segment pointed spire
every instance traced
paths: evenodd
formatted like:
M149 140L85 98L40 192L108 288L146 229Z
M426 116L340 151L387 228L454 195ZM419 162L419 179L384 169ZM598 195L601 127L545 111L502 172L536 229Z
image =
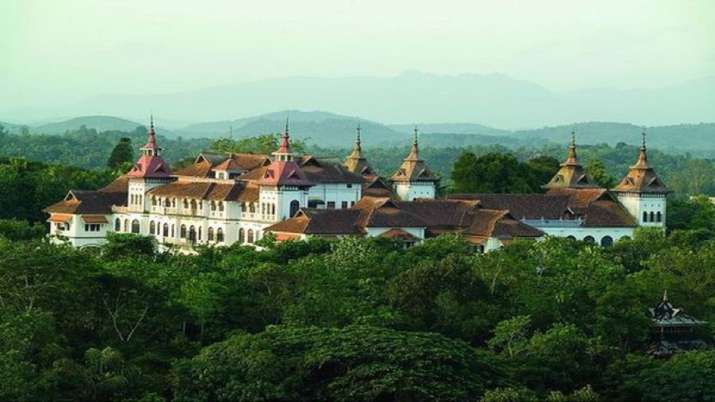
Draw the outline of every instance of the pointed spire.
M419 155L418 134L418 127L415 125L414 129L412 146L409 154L408 155L405 159L406 160L419 160Z
M358 148L359 147L361 146L361 126L359 122L358 122L356 130L356 142L355 142Z
M142 154L153 155L157 154L162 149L157 146L156 137L155 127L154 125L153 114L150 114L150 126L147 132L147 143L141 148Z
M279 160L292 160L292 154L290 146L289 123L289 118L287 115L286 120L285 129L281 137L279 145L279 149L275 152L273 154L278 157Z
M646 135L646 131L644 126L641 133L642 139L641 148L640 146L638 158L636 162L631 168L640 169L649 169L648 163L647 152Z
M642 140L636 163L630 167L628 172L618 185L612 190L621 193L643 193L666 194L670 192L662 181L660 180L655 171L649 164L647 154L646 131L644 127L641 134Z
M576 134L575 129L572 129L571 136L571 140L568 149L567 160L563 163L566 164L573 165L578 164L578 162L576 150Z

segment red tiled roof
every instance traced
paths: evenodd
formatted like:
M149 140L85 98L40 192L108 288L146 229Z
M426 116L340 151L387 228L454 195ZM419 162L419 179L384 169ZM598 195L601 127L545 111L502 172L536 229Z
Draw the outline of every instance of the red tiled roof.
M379 235L379 237L382 237L406 241L414 241L419 239L411 234L401 229L391 229Z
M670 192L663 182L659 178L652 167L648 163L647 154L644 139L644 143L640 150L637 162L631 166L627 174L622 180L613 190L617 192L646 193L665 194Z
M453 194L449 196L449 199L478 201L482 207L490 209L499 209L508 210L516 219L559 219L568 217L571 214L569 205L571 194L551 194L547 195L543 194L481 194Z
M314 185L308 179L296 161L287 161L275 160L263 170L263 175L258 181L259 185L276 186L280 185L304 187Z
M237 201L244 200L243 193L247 188L246 183L240 182L230 183L198 182L179 181L153 188L147 192L148 195L157 196L164 196L183 197L208 200ZM248 190L252 192L255 190Z

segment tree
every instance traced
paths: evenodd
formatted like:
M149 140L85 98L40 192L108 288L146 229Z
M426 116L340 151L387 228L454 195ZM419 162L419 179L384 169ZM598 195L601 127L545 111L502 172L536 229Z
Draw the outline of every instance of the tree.
M628 381L639 390L642 396L642 400L647 402L666 401L708 401L715 400L715 383L704 379L710 379L715 369L715 351L695 351L676 355L661 365L644 369Z
M534 187L538 188L538 184L530 182L528 166L520 163L512 154L491 153L478 157L468 152L462 154L455 164L452 173L453 188L454 192L464 193L477 192L486 193L529 192L534 191Z
M267 134L234 140L229 138L221 138L213 141L210 146L211 150L219 152L230 153L252 153L269 155L277 149L282 134ZM299 153L304 153L306 147L304 142L296 139L291 139L291 147L294 152Z
M606 168L603 162L599 159L591 159L588 163L586 167L586 171L597 184L601 187L609 189L614 187L616 184L616 179L612 176L607 173Z
M109 158L107 162L107 167L113 170L117 169L128 163L132 163L134 160L133 152L130 138L122 137L112 151Z
M176 365L177 386L176 401L234 401L301 400L363 401L374 400L429 400L460 401L478 398L486 389L501 386L504 382L504 374L495 367L495 361L486 355L475 351L463 342L452 340L436 334L398 331L366 326L352 326L342 329L328 329L289 327L272 327L258 335L238 335L203 349L199 355Z

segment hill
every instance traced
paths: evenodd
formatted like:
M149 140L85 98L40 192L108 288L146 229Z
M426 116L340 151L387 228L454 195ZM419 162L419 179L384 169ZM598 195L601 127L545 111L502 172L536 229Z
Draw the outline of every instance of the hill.
M129 132L134 131L137 127L147 125L147 123L140 123L121 118L110 116L82 116L62 121L54 122L32 127L32 132L39 134L62 134L68 131L73 131L78 129L83 126L87 128L92 128L98 131L124 131ZM165 135L170 134L168 130L157 128L157 131Z
M261 134L283 132L285 121L289 115L291 135L296 138L306 140L311 143L326 147L337 146L349 146L355 139L357 124L361 124L363 141L368 145L375 145L396 142L407 139L407 135L396 131L382 124L353 117L318 111L303 111L292 110L271 113L245 118L193 124L174 131L175 133L189 138L204 137L212 138L228 136L232 133L233 137L247 137Z
M493 136L511 134L511 131L490 127L481 124L471 123L417 123L420 132L425 134L436 133L469 134L475 134ZM412 133L415 125L407 124L391 124L387 126L396 131L406 133Z
M642 128L633 124L608 122L586 122L535 129L515 131L511 135L519 139L536 138L561 144L566 144L570 139L572 129L576 130L578 144L605 144L614 145L620 143L635 145L640 144ZM696 153L715 150L715 123L700 123L650 127L647 128L647 137L649 146L667 151L686 151Z
M0 121L0 126L2 126L4 130L12 134L19 134L22 128L22 125L10 123L8 122Z
M246 117L285 109L330 110L345 115L358 115L371 120L393 123L430 122L478 122L487 126L514 129L559 125L571 121L611 121L653 125L665 125L681 122L715 121L712 106L715 102L715 77L658 87L628 89L608 88L573 91L554 90L532 82L517 79L501 74L474 74L440 75L412 71L389 77L364 76L332 78L320 77L292 77L239 83L165 94L120 95L114 94L89 98L77 103L55 105L50 112L60 115L76 115L95 110L110 110L121 116L144 116L153 109L166 118L187 121L217 121L229 116ZM4 110L0 113L22 118L33 110Z

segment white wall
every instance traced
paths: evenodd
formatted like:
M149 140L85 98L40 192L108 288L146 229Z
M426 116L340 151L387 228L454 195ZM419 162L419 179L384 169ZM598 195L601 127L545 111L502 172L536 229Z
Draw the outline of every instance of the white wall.
M589 236L593 237L595 244L600 244L604 237L609 236L612 238L614 243L624 237L633 237L634 228L594 228L584 227L570 228L548 227L537 227L548 235L559 237L567 237L571 236L577 240L583 240Z
M334 202L336 210L342 208L342 203L345 202L348 208L358 202L362 196L361 192L362 188L361 184L330 183L328 184L319 184L311 187L308 194L308 200L321 200L325 203L320 207L327 208L327 202Z
M636 220L640 226L649 227L665 227L667 207L666 197L664 195L654 194L622 193L618 193L618 199L628 211ZM646 212L650 217L650 212L661 212L662 219L661 222L652 222L643 220L643 212Z
M425 239L425 228L421 227L415 227L411 228L407 227L401 227L397 228L389 227L368 227L367 230L367 236L371 237L375 237L380 235L390 230L395 229L399 229L404 231L420 239Z
M417 198L421 198L434 199L436 196L436 190L435 183L431 182L415 182L407 183L399 182L395 184L395 191L400 199L404 201L412 201Z
M69 224L69 230L59 230L55 222L50 222L50 238L53 243L57 244L65 242L60 238L66 238L69 243L75 247L80 247L96 245L100 245L106 242L106 234L111 228L111 224L99 224L99 231L87 231L83 220L80 215L72 215ZM106 216L108 221L112 216Z

